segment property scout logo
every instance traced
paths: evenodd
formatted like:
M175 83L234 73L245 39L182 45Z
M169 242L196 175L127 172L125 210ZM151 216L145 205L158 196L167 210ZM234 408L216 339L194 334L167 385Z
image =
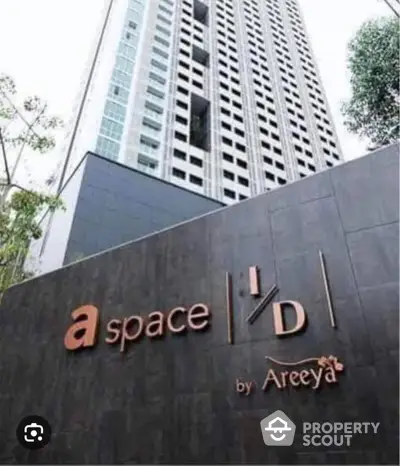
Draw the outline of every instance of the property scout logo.
M377 434L380 423L367 422L304 422L300 426L300 438L303 446L308 447L319 447L317 446L330 447L334 446L343 447L351 447L354 435ZM268 446L291 446L295 438L296 426L288 416L282 411L276 411L259 422L264 443Z

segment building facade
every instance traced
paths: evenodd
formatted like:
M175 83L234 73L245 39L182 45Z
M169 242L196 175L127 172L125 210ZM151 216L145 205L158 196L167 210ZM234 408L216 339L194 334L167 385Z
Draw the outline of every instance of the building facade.
M71 131L66 139L69 149L67 173L71 173L86 151L91 151L228 204L245 199L340 163L342 155L325 94L297 0L110 0L107 4L101 39L94 61L85 104L73 116L72 127L79 113L80 119L71 145Z
M393 145L313 176L134 241L10 288L1 300L2 334L0 341L0 418L8 420L0 424L0 464L307 464L399 464L399 145ZM32 452L17 442L16 427L27 416L40 415L50 423L53 437L46 447ZM266 446L260 424L279 409L296 425L293 445L285 448ZM275 316L286 302L284 321L277 325ZM330 433L333 425L341 425L334 444ZM305 423L319 427L303 437ZM354 424L370 427L353 433Z
M33 243L27 263L28 268L37 274L49 272L76 261L159 231L224 207L223 203L194 192L92 153L88 153L72 176L63 192L63 198L65 209L56 211L51 218L51 227L41 239Z

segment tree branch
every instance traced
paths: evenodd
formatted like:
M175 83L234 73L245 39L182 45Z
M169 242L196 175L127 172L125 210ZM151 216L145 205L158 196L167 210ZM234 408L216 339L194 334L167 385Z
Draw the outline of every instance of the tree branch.
M9 168L7 158L4 142L4 141L2 133L2 129L0 127L0 143L3 157L4 161L7 179L7 184L9 185L11 184L11 180Z
M14 177L23 151L26 145L26 140L25 140L22 145L20 149L14 165L12 171L10 178L10 182ZM47 107L47 105L44 105L41 111L35 118L29 126L28 124L28 129L32 129L37 122L39 121L40 117L44 114Z
M23 121L28 127L29 130L33 132L33 133L37 138L41 138L40 137L34 129L33 131L32 124L29 123L24 116L12 101L9 97L4 91L0 90L0 93L3 95L14 110L20 117Z
M0 187L5 187L7 186L11 188L16 188L28 193L35 194L36 194L35 191L33 191L29 189L25 188L19 184L13 183L9 182L11 183L0 183Z

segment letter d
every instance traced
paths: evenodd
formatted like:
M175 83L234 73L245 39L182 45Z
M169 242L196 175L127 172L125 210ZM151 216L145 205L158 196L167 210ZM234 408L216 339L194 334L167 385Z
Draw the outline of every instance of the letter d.
M301 304L295 301L284 301L280 302L273 303L273 313L275 328L275 334L278 336L282 336L296 333L303 329L306 323L306 315L304 309ZM287 330L285 327L283 313L284 307L289 307L293 308L296 314L296 325L291 329Z
M65 335L64 340L64 344L67 349L72 351L82 347L90 347L95 345L98 323L98 310L95 306L89 305L84 305L72 312L71 315L75 323L70 326Z

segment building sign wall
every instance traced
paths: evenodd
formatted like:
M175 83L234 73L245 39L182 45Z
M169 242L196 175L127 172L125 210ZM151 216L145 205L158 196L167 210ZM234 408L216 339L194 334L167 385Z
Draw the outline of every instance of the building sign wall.
M398 153L374 154L174 228L112 250L11 288L1 301L0 376L0 417L6 420L0 427L0 462L26 464L275 464L398 464L398 312L399 306ZM302 426L323 426L326 422L336 425L380 424L377 433L354 434L350 444L305 447L297 438ZM21 418L35 414L48 419L53 433L51 442L34 455L15 444L15 430ZM266 446L260 431L260 422L276 411L283 411L298 428L292 446L278 449ZM324 435L311 429L306 434Z

